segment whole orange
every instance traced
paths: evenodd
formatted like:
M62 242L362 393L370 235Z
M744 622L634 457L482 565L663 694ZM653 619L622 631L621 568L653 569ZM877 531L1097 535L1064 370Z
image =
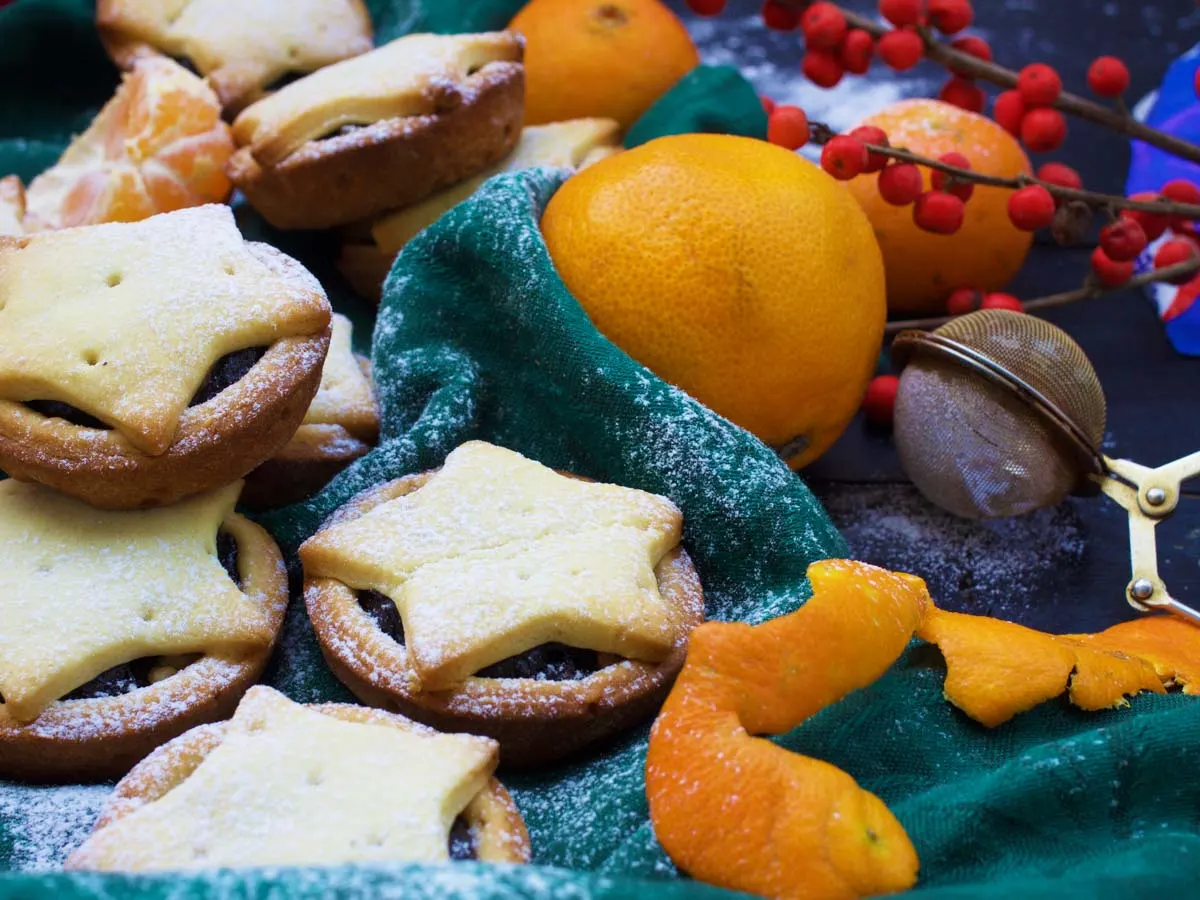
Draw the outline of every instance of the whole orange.
M886 313L883 263L867 219L842 185L802 157L764 141L724 135L688 134L661 138L599 162L573 176L554 194L541 219L544 237L559 274L599 330L643 365L773 446L796 468L813 460L833 443L854 415L877 361Z
M533 125L584 117L605 117L615 119L626 129L662 95L700 62L697 51L681 21L659 0L533 0L520 10L508 27L525 36L525 124Z
M901 313L943 312L948 295L960 286L994 291L1004 286L1022 267L1032 242L1032 235L1013 226L1007 216L1008 189L977 186L966 205L963 227L953 235L937 235L919 229L912 220L912 207L891 206L879 196L876 175L861 175L848 185L870 220L884 256L889 310ZM897 102L861 123L878 126L888 134L890 144L933 158L952 151L964 154L975 171L1008 178L1031 171L1030 162L1017 140L991 119L935 100L917 99ZM930 187L930 170L922 168L926 190Z

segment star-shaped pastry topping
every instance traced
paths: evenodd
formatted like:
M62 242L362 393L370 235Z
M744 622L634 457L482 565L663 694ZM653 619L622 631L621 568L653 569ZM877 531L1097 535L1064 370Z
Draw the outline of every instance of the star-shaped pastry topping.
M43 487L9 479L0 483L0 677L1 713L23 723L35 719L44 707L112 667L149 656L201 653L238 652L266 646L274 636L268 619L258 605L235 586L217 558L216 537L221 521L232 512L242 483L165 508L130 512L101 511Z
M165 53L190 60L202 75L208 75L225 104L246 99L289 72L308 72L372 49L371 18L360 0L145 0L98 0L97 21L102 33L124 40L144 42Z
M323 864L375 861L447 861L448 837L453 820L486 785L497 763L497 743L476 736L443 734L418 726L348 722L296 704L267 687L250 689L217 746L180 786L95 833L72 859L90 869L140 870Z
M242 239L228 206L210 205L155 216L133 224L108 224L39 233L22 239L0 238L0 398L13 401L54 400L72 405L117 429L135 448L152 455L162 454L172 443L182 415L214 362L232 351L268 345L281 338L318 334L329 324L329 304L316 283L262 262Z
M280 162L309 141L325 137L348 125L368 125L388 119L429 115L450 110L461 104L472 87L473 72L494 61L520 61L524 46L516 34L501 32L466 35L408 34L366 54L326 67L251 105L234 121L234 135L239 145L249 145L256 161L265 167Z
M550 641L646 661L659 661L671 651L678 631L678 614L662 599L654 567L680 541L681 513L669 500L643 491L567 478L510 450L471 441L448 455L444 467L416 492L382 504L357 519L332 526L309 539L299 550L307 577L334 578L353 588L378 590L393 599L403 620L407 651L423 690L446 689L493 663Z
M353 434L362 431L370 432L378 428L378 411L372 386L352 348L353 327L349 319L340 314L334 314L329 349L323 368L320 386L303 420L303 425L341 425Z

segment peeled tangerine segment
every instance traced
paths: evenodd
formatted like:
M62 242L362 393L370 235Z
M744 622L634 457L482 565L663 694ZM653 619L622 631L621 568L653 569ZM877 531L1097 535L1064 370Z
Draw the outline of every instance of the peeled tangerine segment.
M186 207L227 201L232 187L223 169L234 148L229 126L220 119L221 108L215 93L204 80L164 56L140 59L84 133L74 139L57 163L32 181L27 192L26 228L37 230L112 222L128 222Z
M1200 662L1200 629L1180 622L1189 632L1186 636L1159 625L1144 627L1155 620L1132 622L1095 635L1059 636L1039 632L1020 625L991 618L944 611L929 607L917 636L938 646L946 661L945 697L954 705L985 726L996 727L1016 715L1067 691L1072 704L1086 710L1109 709L1127 705L1126 697L1144 691L1164 693L1161 675L1178 665L1189 671ZM1142 650L1153 650L1162 661L1163 670L1143 656ZM1178 646L1173 648L1165 640L1174 637Z
M795 754L754 735L788 731L819 710L880 677L902 653L919 624L929 597L921 580L852 561L827 560L808 567L814 595L800 610L760 625L707 622L693 632L685 665L652 731L646 769L648 799L656 836L675 862L694 877L723 887L775 897L852 898L903 890L916 883L917 855L903 828L878 797L860 788L850 775L825 762Z

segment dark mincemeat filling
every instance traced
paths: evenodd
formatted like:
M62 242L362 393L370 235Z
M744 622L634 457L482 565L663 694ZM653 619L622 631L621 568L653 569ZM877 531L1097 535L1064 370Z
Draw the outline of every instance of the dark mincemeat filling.
M149 673L158 663L160 657L145 657L109 669L61 699L66 700L78 700L116 697L150 685ZM240 586L240 577L238 573L238 543L228 531L220 530L217 537L218 556L223 567L233 581Z
M496 663L477 672L476 677L503 679L508 678L533 678L545 681L561 681L578 680L586 677L601 669L597 651L570 647L559 643L547 643ZM399 644L404 645L403 624L395 604L389 597L372 590L356 592L359 604L383 632Z
M461 815L454 820L449 836L449 855L452 860L472 860L477 858L476 836L466 821Z
M208 401L246 376L254 365L264 356L268 348L259 347L233 352L219 359L210 370L201 386L188 405L194 407ZM24 403L26 407L47 417L59 418L80 427L109 430L109 426L83 411L70 405L56 401L36 400Z

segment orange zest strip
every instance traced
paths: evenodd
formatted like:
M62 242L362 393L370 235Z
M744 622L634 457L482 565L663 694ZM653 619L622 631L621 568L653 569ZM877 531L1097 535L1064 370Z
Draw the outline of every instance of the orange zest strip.
M1139 657L1149 663L1163 682L1181 686L1184 694L1200 694L1200 629L1176 617L1165 614L1145 617L1119 624L1097 634L1068 636L1083 645L1097 649L1122 652Z
M929 597L921 580L852 561L827 560L808 568L814 596L798 611L760 625L708 622L693 632L685 665L652 731L646 769L648 801L656 835L673 860L692 876L713 884L772 897L853 898L903 890L916 883L917 855L904 829L878 797L860 788L851 776L824 762L795 754L754 735L784 732L852 691L876 681L902 653L919 624Z

